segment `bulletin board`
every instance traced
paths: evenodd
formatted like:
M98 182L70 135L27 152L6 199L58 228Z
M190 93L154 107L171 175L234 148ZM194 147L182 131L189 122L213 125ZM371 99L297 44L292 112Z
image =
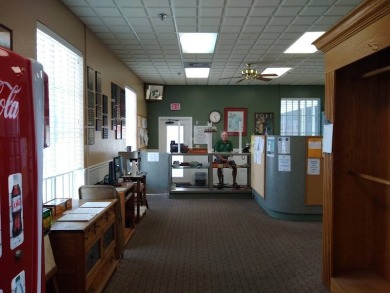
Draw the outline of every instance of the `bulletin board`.
M252 135L251 138L251 151L250 149L251 155L251 188L259 194L263 198L265 198L265 160L266 136L260 135Z
M307 137L306 144L307 151L306 154L306 184L305 205L323 205L323 170L322 145L322 137Z

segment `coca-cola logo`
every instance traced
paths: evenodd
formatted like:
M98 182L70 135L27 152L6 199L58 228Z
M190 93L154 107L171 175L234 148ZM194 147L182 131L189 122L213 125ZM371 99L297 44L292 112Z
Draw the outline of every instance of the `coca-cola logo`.
M5 119L15 119L18 117L19 109L19 101L15 100L17 95L21 90L22 89L19 85L11 86L11 84L5 81L0 80L0 119L2 115Z
M22 205L21 196L19 196L13 199L12 200L12 205L11 207L13 211L17 211L20 210Z

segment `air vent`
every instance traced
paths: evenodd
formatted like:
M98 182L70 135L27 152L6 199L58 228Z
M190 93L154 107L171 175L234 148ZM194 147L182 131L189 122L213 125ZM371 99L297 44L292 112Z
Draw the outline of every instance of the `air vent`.
M211 68L211 63L209 62L184 62L183 64L185 68Z

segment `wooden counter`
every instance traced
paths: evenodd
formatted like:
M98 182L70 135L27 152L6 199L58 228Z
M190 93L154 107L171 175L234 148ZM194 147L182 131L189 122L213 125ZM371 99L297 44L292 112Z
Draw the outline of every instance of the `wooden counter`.
M101 202L108 202L108 206L103 208L103 210L88 221L60 221L66 214L59 218L52 226L50 234L50 239L54 256L58 270L56 276L61 292L102 292L109 280L111 276L116 269L119 261L119 257L117 241L118 230L116 218L116 206L119 202L115 199L97 201ZM74 200L75 206L72 210L82 205L85 201Z

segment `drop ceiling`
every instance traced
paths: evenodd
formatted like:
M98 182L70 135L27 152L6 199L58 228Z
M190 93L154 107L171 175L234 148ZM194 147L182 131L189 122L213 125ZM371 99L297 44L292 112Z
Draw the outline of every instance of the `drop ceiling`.
M318 51L313 54L283 54L286 49L306 31L326 31L351 10L360 4L362 0L61 0L75 15L85 23L96 36L144 82L168 85L235 85L238 78L224 79L228 77L239 76L246 63L252 63L259 73L267 67L293 67L288 73L269 82L257 80L243 82L239 85L324 85L324 54ZM178 36L179 32L218 32L218 37L215 52L211 54L185 54L181 52ZM184 71L184 63L211 63L210 75L208 79L186 79ZM165 13L167 18L161 19L160 13Z

